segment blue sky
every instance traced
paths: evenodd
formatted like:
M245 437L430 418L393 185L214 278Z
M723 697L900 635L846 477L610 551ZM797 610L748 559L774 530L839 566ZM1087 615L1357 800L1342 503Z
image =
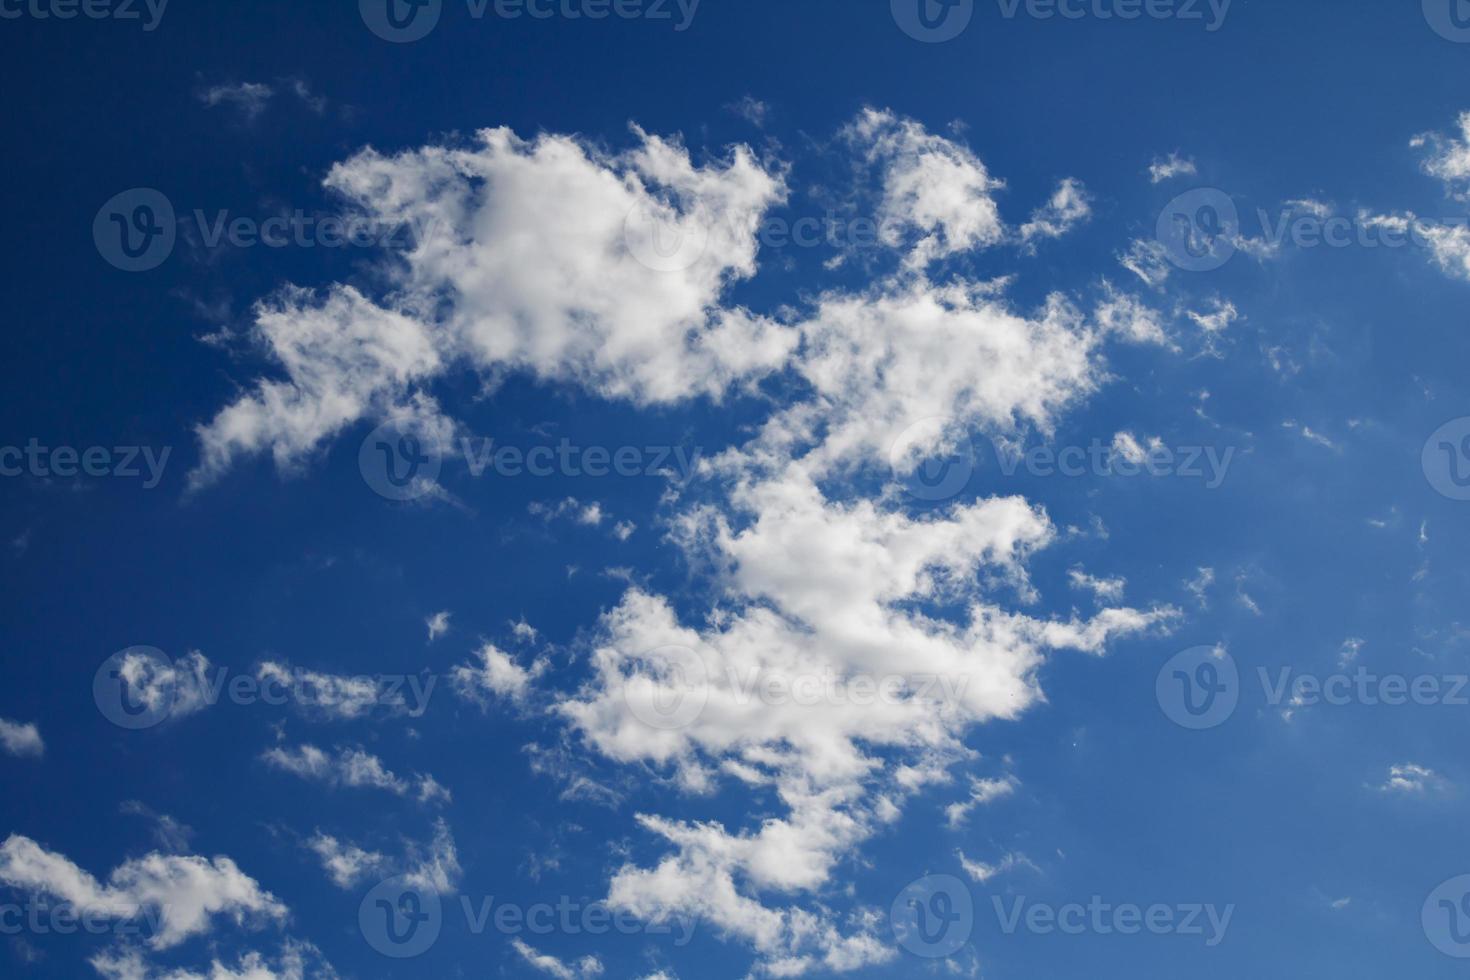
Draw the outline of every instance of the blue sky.
M88 5L0 0L7 115L0 460L0 650L0 961L5 975L123 980L308 980L312 978L922 976L1450 977L1470 953L1469 772L1458 750L1470 704L1463 537L1470 471L1464 307L1470 291L1470 48L1457 4L1069 2L544 3L410 6L384 3Z

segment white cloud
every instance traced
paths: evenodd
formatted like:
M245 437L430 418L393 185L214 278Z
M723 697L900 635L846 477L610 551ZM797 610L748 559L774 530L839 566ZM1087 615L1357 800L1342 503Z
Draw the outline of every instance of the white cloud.
M585 956L574 964L568 964L557 958L548 954L542 954L519 939L513 939L512 946L527 964L534 969L560 980L584 980L601 975L604 969L600 960L595 956Z
M1360 652L1366 641L1361 638L1352 637L1344 640L1339 651L1339 666L1345 668L1356 662Z
M367 851L350 843L343 843L336 838L319 831L306 841L306 845L321 861L330 878L339 888L348 889L385 865L386 858L380 853Z
M451 673L451 680L458 695L485 706L490 696L500 697L515 701L524 700L530 692L533 683L549 666L545 660L538 660L529 668L522 667L509 655L490 643L484 643L476 655L479 662L456 666Z
M1444 182L1448 195L1464 200L1470 181L1470 112L1462 112L1457 119L1459 138L1436 133L1425 134L1415 138L1410 145L1419 148L1427 148L1429 152L1423 164L1424 172Z
M1149 239L1136 239L1131 242L1128 252L1118 257L1120 264L1136 275L1147 285L1158 289L1169 277L1172 267L1168 260L1166 247L1157 239Z
M1120 577L1104 578L1091 575L1078 566L1069 570L1069 581L1074 588L1090 591L1098 601L1116 602L1122 600L1126 586L1126 579Z
M259 682L295 692L294 703L310 706L314 713L338 720L352 720L367 716L382 702L379 683L375 678L364 676L357 677L328 674L293 667L289 664L266 661L257 666L256 675Z
M431 643L449 630L451 614L449 611L438 611L425 619L428 635L428 639Z
M983 884L1002 874L1018 868L1027 868L1038 870L1035 864L1023 854L1014 852L1005 854L998 863L992 864L968 859L960 850L957 854L963 869L972 880Z
M1150 183L1157 184L1178 176L1193 176L1198 172L1195 162L1191 159L1181 156L1176 152L1171 152L1167 158L1155 158L1149 168Z
M45 747L38 728L34 723L19 723L0 718L0 744L8 754L20 757L41 757L44 753Z
M965 800L948 805L945 810L948 826L952 828L958 828L964 824L973 810L1014 794L1019 783L1012 777L1008 776L1002 779L983 779L971 777L969 797Z
M205 858L154 853L126 862L114 869L105 885L62 855L47 850L27 837L12 834L0 847L0 884L49 895L80 909L123 920L146 913L158 926L146 943L155 950L169 949L193 936L208 933L214 916L226 916L240 925L263 920L284 920L288 910L226 857Z
M1021 226L1019 230L1022 243L1032 244L1038 239L1061 237L1091 216L1091 199L1080 181L1073 178L1066 178L1060 182L1057 189L1047 203L1033 212L1029 221Z
M208 87L198 92L197 99L210 108L227 105L237 109L247 121L253 121L262 113L275 93L271 84L244 82L232 84L221 84Z
M362 418L438 414L422 387L457 361L493 375L519 370L545 380L574 383L604 397L645 404L721 395L730 387L778 368L796 341L790 332L745 310L718 305L729 282L754 274L760 218L786 194L781 174L766 170L747 147L734 147L724 162L696 166L682 145L635 130L637 147L615 155L571 137L546 134L525 142L505 128L480 131L477 146L465 149L430 146L389 157L369 149L332 168L325 183L367 217L387 227L412 227L416 241L390 269L392 308L381 307L350 286L334 286L323 298L293 287L256 310L256 337L286 374L286 381L263 380L199 431L205 459L193 477L196 487L216 478L240 456L269 450L282 468L298 464L324 440Z
M341 748L330 754L313 745L305 744L294 749L277 747L264 752L261 759L274 769L332 786L381 789L401 797L412 797L423 803L449 802L451 794L430 775L416 775L408 779L400 778L387 768L379 757L356 748Z
M243 954L232 967L216 958L206 971L154 968L136 949L118 948L94 955L88 962L106 980L339 980L339 975L325 960L315 946L305 942L287 941L273 960L255 952Z
M1003 187L1004 183L991 177L983 162L967 147L929 132L919 123L884 110L865 108L845 134L867 161L883 170L883 194L878 218L885 245L910 249L905 263L915 270L942 258L998 244L1006 234L992 192Z
M1385 781L1377 787L1380 792L1408 795L1422 795L1428 792L1444 789L1448 785L1444 778L1431 769L1414 763L1406 763L1391 766Z

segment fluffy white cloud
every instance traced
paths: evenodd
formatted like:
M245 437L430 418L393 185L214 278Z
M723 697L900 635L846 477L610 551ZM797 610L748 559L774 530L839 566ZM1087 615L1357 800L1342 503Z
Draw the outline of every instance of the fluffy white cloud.
M265 379L199 430L205 458L192 477L196 486L209 482L240 456L269 450L282 468L297 464L324 440L363 417L437 416L437 408L421 387L458 359L494 377L515 370L578 385L605 397L652 403L723 394L730 386L778 368L796 341L788 330L739 308L722 309L719 301L730 280L754 274L760 218L786 194L782 176L765 168L748 148L735 147L724 162L697 167L679 144L635 130L639 146L614 155L568 136L544 135L526 142L506 129L484 130L468 149L431 146L389 157L370 149L333 168L325 183L367 217L387 227L411 227L415 241L388 270L393 286L388 308L348 286L333 287L323 298L293 287L256 310L256 338L287 375L284 381Z
M283 921L288 910L226 857L207 858L153 853L118 866L104 884L62 855L47 850L29 838L12 834L0 847L0 882L10 887L50 895L81 910L126 920L145 913L157 927L147 945L156 950L172 948L190 937L208 932L214 916L225 916L240 924L264 920Z
M451 615L450 611L439 611L428 617L425 622L428 634L428 639L431 643L449 630Z
M1037 239L1058 238L1089 218L1092 212L1091 199L1081 182L1073 178L1066 178L1060 182L1058 187L1046 204L1033 212L1029 221L1020 227L1019 232L1022 242L1032 246Z
M9 754L20 757L41 757L44 753L45 747L38 728L34 723L19 723L0 718L0 746Z
M1014 794L1018 784L1012 776L1001 779L983 779L970 777L970 790L968 799L951 804L945 810L948 824L952 829L962 826L976 807L983 806Z
M381 759L359 748L340 748L332 755L313 745L305 744L294 749L278 747L267 750L261 757L272 768L306 779L322 782L332 786L381 789L399 796L415 798L421 802L449 802L451 794L430 775L415 775L410 778L401 778L386 768Z
M1429 152L1423 163L1425 172L1445 182L1447 194L1463 199L1470 184L1470 112L1462 112L1457 119L1459 138L1438 133L1425 134L1415 137L1411 144L1416 148L1427 148Z
M532 684L549 666L545 660L538 660L529 668L522 667L509 655L490 643L485 643L476 654L479 662L457 666L451 673L451 680L458 695L485 706L490 696L502 697L514 701L521 701L530 693Z
M319 831L306 841L306 847L318 856L332 881L340 888L347 889L384 866L386 858L380 853L367 851L353 844L341 842L336 838Z
M569 964L551 955L541 953L519 939L514 939L511 944L524 962L537 971L547 974L559 980L586 980L602 975L604 967L596 956L585 956L573 964Z
M992 193L1005 183L992 177L982 161L967 147L931 133L919 123L884 110L865 108L845 133L850 141L883 174L883 194L878 217L885 245L909 249L906 265L918 269L937 259L997 244L1005 238L1005 229Z

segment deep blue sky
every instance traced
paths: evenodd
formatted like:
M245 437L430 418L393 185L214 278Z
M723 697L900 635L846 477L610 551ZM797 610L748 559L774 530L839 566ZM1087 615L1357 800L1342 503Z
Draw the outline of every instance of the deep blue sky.
M370 145L385 153L462 141L482 127L577 135L617 153L636 143L628 124L683 139L699 162L740 141L790 163L788 217L817 213L851 168L836 135L865 105L889 109L968 145L997 178L1003 216L1017 225L1067 176L1092 194L1092 219L1034 256L979 252L969 268L980 277L1017 273L1011 301L1031 311L1053 290L1091 297L1103 276L1162 310L1182 347L1108 350L1109 382L1063 415L1051 443L1078 446L1123 431L1236 451L1219 489L1186 479L1003 477L988 457L966 498L1019 492L1058 525L1109 531L1066 536L1031 560L1040 618L1091 607L1067 582L1068 568L1126 578L1129 604L1177 606L1173 631L1122 638L1102 657L1061 651L1040 670L1044 704L965 734L979 758L909 801L900 819L845 856L815 900L838 913L888 906L910 880L1018 852L1034 864L970 886L977 908L973 939L954 965L987 977L1455 977L1464 968L1425 939L1420 905L1440 882L1468 872L1466 706L1315 706L1286 719L1264 699L1256 668L1332 674L1346 639L1361 638L1360 662L1381 673L1452 675L1470 670L1463 626L1465 504L1437 494L1420 468L1423 443L1441 423L1467 414L1467 282L1444 273L1422 249L1294 248L1148 288L1117 262L1174 195L1195 185L1220 188L1237 202L1247 237L1292 199L1448 220L1466 207L1422 169L1416 134L1451 131L1470 102L1470 48L1434 34L1417 4L1234 1L1220 31L1178 21L1008 20L983 0L968 31L944 45L914 42L878 0L704 0L687 32L666 22L474 21L453 1L428 39L391 45L366 30L355 3L173 3L154 32L118 21L0 19L3 127L0 444L171 447L159 487L134 479L0 478L1 718L39 725L44 757L0 757L0 836L24 835L98 876L157 847L149 818L120 812L133 799L194 829L187 853L228 856L290 909L290 922L254 933L225 922L156 958L157 967L198 969L291 936L314 943L343 977L537 976L501 934L470 935L457 915L425 956L399 963L374 953L356 926L364 886L336 889L301 841L318 829L396 856L444 816L464 873L447 901L598 901L621 864L655 865L667 848L634 821L638 812L744 825L780 807L737 785L691 801L650 771L600 758L554 716L456 698L445 675L485 640L512 650L511 621L535 625L558 690L576 690L599 615L625 594L619 568L696 620L708 590L662 533L668 513L656 478L474 479L452 466L443 484L464 506L394 506L363 485L357 450L374 424L356 423L289 475L254 456L194 495L184 485L201 452L193 430L275 365L241 338L254 303L286 284L370 283L373 250L178 247L160 269L130 275L103 262L91 236L98 207L129 187L159 188L180 212L331 212L341 202L321 187L329 167ZM94 706L91 678L107 656L134 644L205 656L236 674L271 659L330 674L431 672L440 679L425 717L327 722L274 706L225 704L137 733L114 727ZM750 396L646 408L514 373L489 395L470 371L436 379L438 403L470 431L518 446L565 435L585 445L699 445L707 456L745 441L771 405ZM1187 936L1002 935L990 899L1235 904L1229 934L1215 949ZM744 977L758 959L743 941L702 927L688 949L659 936L526 938L566 962L597 954L609 977ZM284 743L365 747L401 775L429 773L454 792L448 807L298 780L261 762L284 723ZM1155 675L1177 651L1226 644L1242 673L1241 706L1225 726L1192 733L1170 723L1155 699ZM861 265L822 277L822 250L778 249L734 295L762 314L809 302L821 288L865 286ZM78 978L113 938L25 934L0 938L3 974ZM563 797L564 782L532 769L527 743L558 747L622 796L615 807ZM1019 788L952 831L943 816L973 775L1014 775ZM571 496L639 525L629 540L527 510ZM199 98L210 86L267 83L278 92L257 117ZM1220 297L1240 312L1212 357L1186 315ZM857 976L916 977L943 966L903 953ZM1148 164L1178 150L1199 173L1151 185ZM1382 790L1392 767L1411 763L1436 775L1414 792ZM770 110L762 128L728 108L748 95ZM450 632L427 644L424 618L450 609ZM1203 604L1184 587L1205 566L1216 573ZM289 93L296 79L326 103L320 112ZM1273 350L1300 368L1274 370Z

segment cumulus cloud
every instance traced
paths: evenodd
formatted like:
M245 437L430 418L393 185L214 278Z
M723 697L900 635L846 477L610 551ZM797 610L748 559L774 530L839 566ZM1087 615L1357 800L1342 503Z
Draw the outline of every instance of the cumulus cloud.
M483 130L469 147L430 146L389 157L369 149L332 168L325 183L365 216L385 226L414 228L416 241L389 267L391 306L381 306L350 286L334 286L323 296L292 287L256 308L254 336L286 377L262 380L198 431L205 458L193 476L196 487L216 478L239 457L269 450L280 467L298 464L326 439L362 418L385 418L397 414L437 417L437 407L421 388L456 361L493 376L516 370L640 404L665 403L700 395L719 397L731 386L778 368L796 341L788 330L740 308L719 305L728 282L754 274L760 218L786 194L782 175L763 166L746 146L734 147L724 161L697 166L682 145L635 130L638 146L616 155L568 136L544 135L527 142L506 129Z
M968 799L948 805L945 810L948 825L952 828L958 828L964 824L974 809L1014 794L1019 782L1008 776L1002 779L982 779L971 777Z
M869 163L882 169L883 190L879 215L884 245L908 249L907 266L920 269L934 260L997 244L1005 238L1005 229L992 193L1005 185L992 177L983 162L968 147L929 132L919 123L885 110L865 108L845 134Z
M40 757L44 754L45 746L37 726L33 723L19 723L0 718L0 746L11 755L19 757Z
M527 697L534 681L550 666L543 660L538 660L529 668L523 667L511 656L492 644L484 643L476 655L477 662L457 666L450 675L453 686L460 696L485 706L492 696L519 702Z
M449 630L451 615L450 611L439 611L428 617L425 621L429 642L433 642Z
M224 916L239 924L284 920L288 909L227 857L207 858L154 853L124 863L112 871L105 885L62 855L48 850L29 838L12 834L0 847L0 884L50 896L79 909L125 921L146 914L156 929L146 942L154 950L169 949L194 936L209 932L214 916Z

